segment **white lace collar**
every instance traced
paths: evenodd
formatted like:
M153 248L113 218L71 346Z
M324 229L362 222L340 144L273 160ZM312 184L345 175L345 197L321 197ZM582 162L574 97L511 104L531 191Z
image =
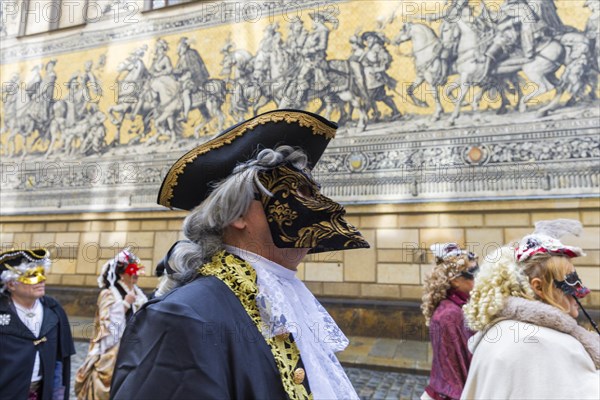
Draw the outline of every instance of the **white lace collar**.
M258 291L256 301L264 326L262 333L265 339L287 332L292 333L301 355L307 373L314 399L331 399L335 398L358 399L357 394L334 353L347 348L349 341L329 314L296 275L296 271L291 270L251 252L231 246L225 246L225 250L247 261L256 270Z
M283 279L290 280L297 279L296 274L297 271L291 270L261 256L252 252L229 245L224 245L226 251L239 257L251 264L256 270L256 267L263 268Z

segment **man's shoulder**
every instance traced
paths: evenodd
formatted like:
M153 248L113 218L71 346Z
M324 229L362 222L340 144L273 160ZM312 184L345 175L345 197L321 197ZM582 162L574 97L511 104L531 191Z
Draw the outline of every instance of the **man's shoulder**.
M62 307L58 301L53 297L46 295L44 295L40 300L44 306L52 308L57 308L61 310L62 310Z
M143 309L147 312L172 312L177 309L182 315L192 316L202 314L213 314L216 316L221 315L224 308L229 308L241 305L231 290L222 282L218 278L211 276L204 276L197 278L193 281L175 289L163 296L151 300L144 305Z

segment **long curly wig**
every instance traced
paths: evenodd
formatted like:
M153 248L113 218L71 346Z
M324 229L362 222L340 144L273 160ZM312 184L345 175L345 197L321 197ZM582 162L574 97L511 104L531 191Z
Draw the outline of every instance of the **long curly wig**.
M426 325L429 326L430 320L439 303L446 298L448 289L451 287L451 280L457 277L460 273L465 271L469 268L472 261L477 260L473 256L466 253L452 255L444 257L436 257L434 269L425 277L424 293L422 297L421 309L424 316Z
M516 262L515 248L508 246L500 248L495 254L489 256L483 264L477 277L468 302L463 308L468 326L475 331L482 330L495 319L504 306L505 300L510 296L524 298L530 300L539 300L565 311L564 307L560 304L554 290L554 280L562 280L567 272L570 262L568 257L544 253L535 254L522 263ZM542 289L543 299L536 296L530 284L530 279L539 278L542 282Z
M484 329L503 308L505 299L510 296L522 297L530 300L534 300L534 293L529 283L529 279L518 265L516 261L514 248L505 246L488 256L482 265L475 281L474 287L470 294L470 299L463 308L467 324L473 330L478 331Z

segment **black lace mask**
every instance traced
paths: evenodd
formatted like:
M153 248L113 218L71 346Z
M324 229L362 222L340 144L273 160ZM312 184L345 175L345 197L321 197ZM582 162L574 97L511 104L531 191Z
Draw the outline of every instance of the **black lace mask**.
M554 280L554 285L561 290L567 295L573 296L577 298L583 298L589 294L590 290L584 286L576 271L573 272L565 276L564 280L560 281Z
M263 205L273 240L276 246L280 248L311 248L310 253L314 253L357 248L368 248L369 244L355 227L351 225L343 218L345 211L343 207L329 198L321 194L318 186L307 171L301 171L288 165L284 165L269 171L261 172L258 180L273 194L272 198L261 193L258 197Z

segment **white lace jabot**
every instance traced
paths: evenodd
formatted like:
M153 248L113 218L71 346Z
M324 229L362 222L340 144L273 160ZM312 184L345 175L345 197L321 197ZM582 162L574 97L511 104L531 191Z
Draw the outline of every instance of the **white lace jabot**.
M225 246L225 250L247 261L256 270L258 291L256 302L265 327L262 331L263 336L268 339L273 336L288 332L293 335L300 352L310 384L314 399L359 399L357 394L334 353L341 351L347 347L349 341L329 314L296 275L296 271L291 270L251 252L230 246Z

